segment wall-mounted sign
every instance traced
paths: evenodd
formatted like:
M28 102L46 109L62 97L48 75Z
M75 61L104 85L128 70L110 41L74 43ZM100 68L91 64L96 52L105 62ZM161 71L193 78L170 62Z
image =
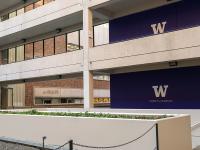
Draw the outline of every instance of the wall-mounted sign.
M120 108L143 109L200 109L200 67L189 67L187 68L181 68L160 70L139 72L131 73L119 74L111 75L111 108Z
M94 101L95 104L100 103L110 103L110 98L95 98Z
M73 98L83 98L83 89L75 88L65 88L49 87L35 87L34 90L34 97L47 98L68 98L66 97ZM106 97L110 97L110 90L108 89L95 89L94 92L94 97L102 98Z

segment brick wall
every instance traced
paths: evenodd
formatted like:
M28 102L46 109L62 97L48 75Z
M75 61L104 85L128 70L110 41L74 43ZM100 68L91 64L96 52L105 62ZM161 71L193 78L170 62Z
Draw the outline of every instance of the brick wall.
M72 79L56 80L48 81L38 82L34 82L26 83L25 86L25 106L30 107L32 107L34 105L33 98L33 91L34 87L55 87L72 88L83 88L83 80L78 78L76 79ZM97 89L109 89L110 87L110 83L107 81L101 81L95 80L94 83L94 88Z
M54 54L54 38L51 38L44 40L44 56L49 56Z
M44 57L43 56L43 41L36 41L38 42L34 42L34 58Z
M28 43L30 44L26 44L25 47L25 60L32 59L33 59L33 43Z

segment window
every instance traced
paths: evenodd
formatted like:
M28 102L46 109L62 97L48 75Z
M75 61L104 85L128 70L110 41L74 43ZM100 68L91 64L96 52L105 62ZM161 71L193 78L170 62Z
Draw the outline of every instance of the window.
M54 53L54 38L52 38L44 40L44 56L47 56L55 54Z
M1 21L4 21L9 19L9 15L8 14L4 14L6 15L1 16Z
M49 98L43 97L45 98L39 98L39 97L35 99L35 104L38 105L55 105L70 104L81 104L83 103L83 99L81 98L72 98L68 97L64 98L55 98L51 97L53 98Z
M55 37L55 54L63 53L66 52L66 36L64 35L59 36Z
M22 9L18 9L17 12L17 16L24 13L24 8L20 8Z
M43 39L42 41L34 42L34 58L44 57L43 56Z
M99 25L94 27L94 45L96 46L106 44L110 43L109 42L109 24L107 23L105 24Z
M27 12L34 9L34 5L32 4L29 5L25 7L25 12Z
M2 53L2 64L7 64L8 62L8 50L6 49L7 50L3 50Z
M15 54L16 54L15 48L10 48L9 51L8 59L8 63L13 63L17 60L14 58L16 58Z
M30 44L26 44L25 47L25 60L33 59L33 43L28 43Z
M20 46L19 45L16 49L16 61L23 61L24 59L24 45Z
M43 100L43 104L52 104L52 101L47 99L45 100Z
M55 0L44 0L44 4L50 3L51 2Z
M37 8L43 5L43 0L40 0L34 3L34 8Z
M15 17L16 17L17 14L15 10L14 12L9 13L9 19Z
M80 49L79 48L79 31L75 31L77 32L74 32L67 34L67 51L72 51Z
M43 100L40 98L36 98L35 100L35 104L39 104L37 105L43 104Z

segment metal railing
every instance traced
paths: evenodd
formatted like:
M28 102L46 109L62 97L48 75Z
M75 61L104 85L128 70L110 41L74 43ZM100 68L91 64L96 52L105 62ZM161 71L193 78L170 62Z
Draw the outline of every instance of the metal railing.
M59 150L65 147L66 146L70 147L69 148L69 150L74 150L74 146L81 148L94 149L108 149L121 148L132 143L134 143L141 139L142 138L146 135L155 127L156 127L156 147L152 150L159 150L158 132L158 124L154 124L154 125L149 128L149 129L139 136L138 137L124 143L116 145L108 146L94 146L83 144L77 143L72 140L69 141L55 149L53 150Z
M191 127L192 131L196 130L196 129L200 128L200 122L198 123L197 123ZM192 137L196 138L200 138L200 135L196 135L192 134Z

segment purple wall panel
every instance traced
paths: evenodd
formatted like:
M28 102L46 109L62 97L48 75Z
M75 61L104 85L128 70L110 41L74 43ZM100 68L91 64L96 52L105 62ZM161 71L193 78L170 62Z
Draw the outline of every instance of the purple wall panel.
M111 75L111 108L123 108L146 109L200 109L200 67L188 67L190 68L185 68L171 69L151 71L130 73ZM153 86L162 86L163 93L165 90L164 86L168 86L165 95L160 94L157 98ZM159 88L156 90L159 91Z

